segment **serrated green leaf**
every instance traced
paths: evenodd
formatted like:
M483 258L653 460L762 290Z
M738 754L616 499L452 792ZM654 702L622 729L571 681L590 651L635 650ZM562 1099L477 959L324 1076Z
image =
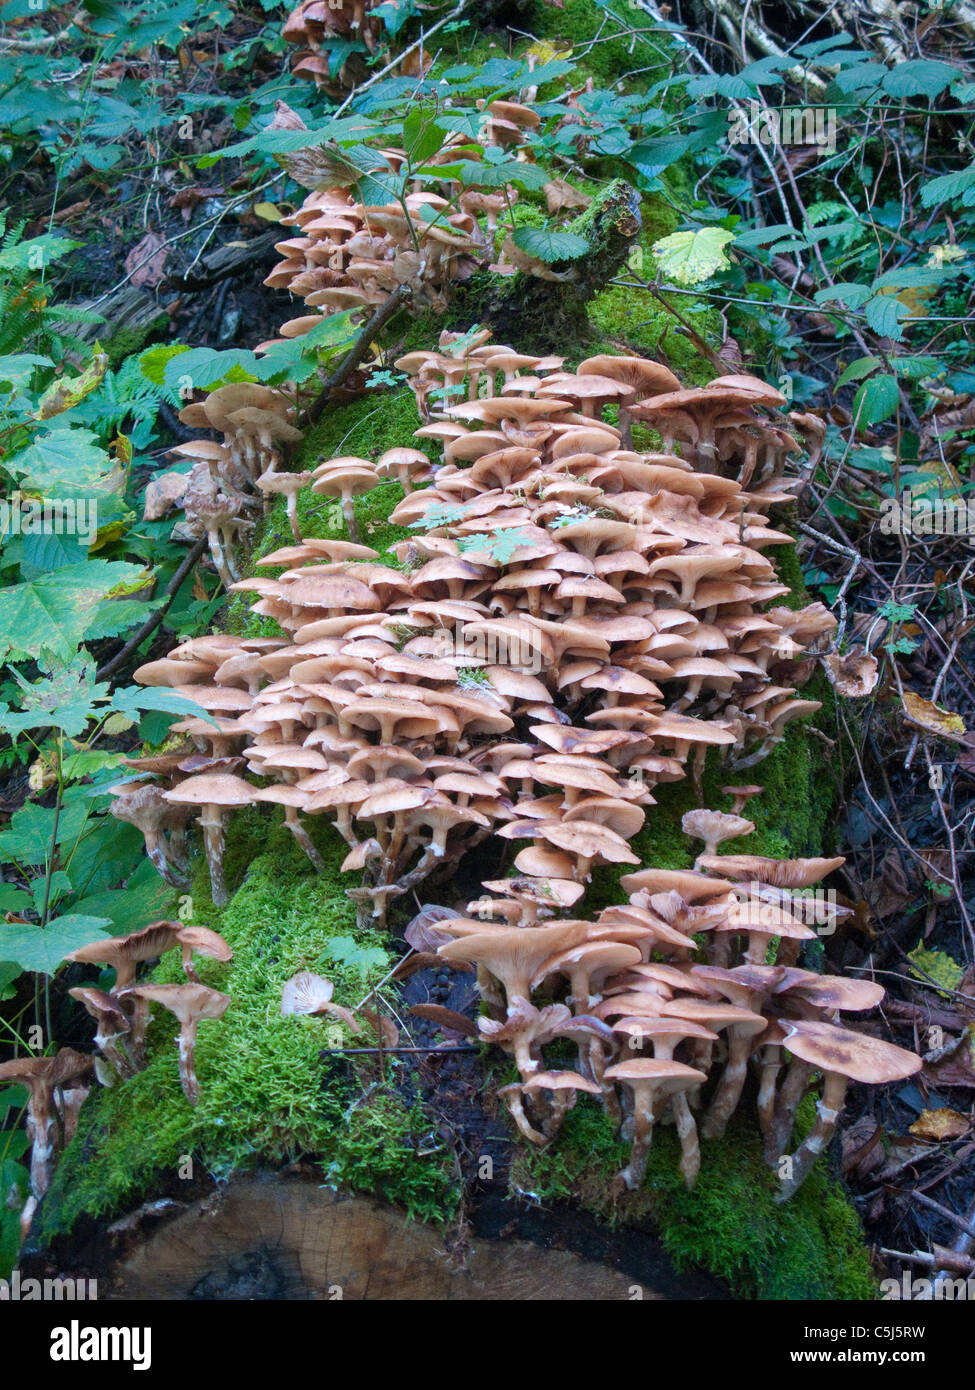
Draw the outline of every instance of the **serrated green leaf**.
M919 95L935 98L955 80L963 75L959 69L941 61L925 59L919 59L899 63L884 76L881 84L885 92L894 97L903 98Z
M885 374L872 377L859 388L854 399L854 419L859 430L881 422L895 413L899 403L899 391L895 376Z
M882 365L881 358L871 356L856 360L848 365L836 382L836 387L839 388L853 381L860 380Z
M877 295L866 301L863 307L865 317L870 328L880 336L890 338L895 341L900 341L904 335L899 322L909 314L907 307L893 295Z
M111 928L110 918L76 914L69 914L54 919L43 929L36 925L13 923L0 923L0 959L17 964L24 970L53 975L67 954L95 940Z
M733 240L733 233L719 227L712 227L701 230L678 232L663 238L654 243L652 250L662 274L676 283L690 285L706 280L730 264L724 247Z
M45 650L59 660L69 660L89 630L94 606L119 584L133 580L141 573L140 567L132 564L100 560L89 560L83 564L70 566L28 582L0 589L0 654L10 660L32 659Z
M589 250L589 244L586 239L573 233L526 226L516 228L512 238L516 246L525 253L549 264L578 258Z

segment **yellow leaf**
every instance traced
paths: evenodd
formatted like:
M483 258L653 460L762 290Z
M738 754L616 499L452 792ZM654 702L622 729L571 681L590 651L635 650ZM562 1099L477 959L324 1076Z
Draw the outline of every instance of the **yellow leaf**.
M908 720L931 733L942 737L957 738L966 733L966 727L960 715L945 710L933 703L924 699L911 690L905 690L903 694L903 707Z
M257 216L265 220L276 223L281 221L282 213L278 206L274 204L266 202L261 202L254 206L253 211Z
M935 1110L924 1110L917 1121L910 1126L910 1133L918 1138L935 1142L942 1142L960 1138L967 1134L971 1125L970 1118L950 1108L940 1108Z

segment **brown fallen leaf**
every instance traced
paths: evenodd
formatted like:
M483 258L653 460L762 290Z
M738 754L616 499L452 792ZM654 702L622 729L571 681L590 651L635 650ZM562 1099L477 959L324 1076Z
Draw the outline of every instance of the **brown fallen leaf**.
M842 1148L841 1165L844 1177L864 1179L884 1163L883 1129L867 1116L863 1116L842 1132L841 1141Z
M558 177L546 183L543 187L549 214L553 215L564 208L574 208L585 209L590 203L592 198L578 190L565 180Z
M411 1007L410 1011L414 1016L436 1023L446 1037L452 1033L475 1039L479 1038L478 1029L471 1019L451 1009L435 1004L420 1004Z
M935 1142L943 1142L960 1138L967 1134L971 1127L971 1117L947 1107L933 1110L924 1110L918 1119L910 1127L909 1132L917 1138Z
M958 714L948 711L921 697L915 691L905 690L903 694L903 708L908 721L937 736L957 740L966 733L964 721Z
M848 698L858 698L870 694L877 684L879 665L876 658L859 646L844 654L832 653L822 658L828 677L839 694Z
M147 484L144 496L144 520L153 521L161 519L181 503L189 481L189 474L169 471L159 475Z
M436 924L441 921L456 918L459 914L446 907L432 904L424 904L405 929L404 934L406 943L418 951L435 953L439 947L451 939L450 934L438 930Z
M369 1023L373 1030L381 1039L383 1047L391 1049L397 1047L399 1042L399 1031L389 1017L372 1010L360 1009L359 1013Z
M149 231L130 251L124 260L124 267L133 286L140 287L153 287L161 281L165 273L166 247L164 239L157 232Z

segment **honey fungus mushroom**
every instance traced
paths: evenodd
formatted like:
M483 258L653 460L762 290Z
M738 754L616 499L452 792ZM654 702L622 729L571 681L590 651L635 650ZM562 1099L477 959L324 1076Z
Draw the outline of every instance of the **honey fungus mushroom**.
M180 1025L178 1037L180 1082L186 1098L192 1106L198 1103L200 1091L195 1069L195 1048L198 1026L201 1021L220 1019L232 1001L229 996L198 983L191 982L186 984L147 984L130 986L121 993L121 997L133 996L149 1004L158 1003L174 1014Z
M223 867L226 815L227 810L252 804L255 790L247 783L232 774L216 773L192 777L164 794L167 801L176 805L200 808L198 823L203 831L205 851L209 869L213 901L216 906L223 906L228 899Z

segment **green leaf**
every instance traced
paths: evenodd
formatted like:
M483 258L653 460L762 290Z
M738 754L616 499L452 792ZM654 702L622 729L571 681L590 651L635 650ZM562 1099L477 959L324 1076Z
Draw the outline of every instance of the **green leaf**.
M893 69L887 72L882 81L883 90L892 96L902 98L921 95L934 99L955 80L963 75L959 69L941 61L922 59L898 63Z
M589 244L586 239L570 232L550 230L528 226L523 226L516 229L512 238L516 246L527 254L547 263L551 263L578 258L589 250Z
M957 198L963 198L966 204L970 206L967 195L975 193L975 162L966 169L938 177L923 184L921 188L921 204L928 209L942 202L952 201Z
M880 336L900 341L904 335L899 322L910 314L905 305L893 295L877 295L866 301L863 307L866 320L871 329Z
M36 925L0 923L0 959L17 964L24 970L53 975L66 954L93 941L112 926L109 918L75 914L69 914L54 919L43 929Z
M730 264L724 248L733 240L733 233L717 226L697 231L676 232L655 242L652 249L662 273L676 283L688 285L702 282Z
M854 401L854 418L859 430L881 422L895 413L899 403L899 392L896 378L891 375L878 375L865 382L857 391Z
M13 912L20 912L31 907L32 903L31 895L23 890L8 884L2 884L0 888L0 913Z
M34 659L43 650L64 661L69 660L89 629L93 607L119 584L133 580L142 572L139 566L120 562L89 560L83 564L70 566L28 582L0 589L0 655L9 659Z
M421 106L412 106L408 112L403 124L404 149L408 156L411 165L423 164L439 152L443 146L446 138L445 132L430 117Z
M836 382L837 389L853 381L860 380L882 365L881 358L870 356L858 359L848 365Z

